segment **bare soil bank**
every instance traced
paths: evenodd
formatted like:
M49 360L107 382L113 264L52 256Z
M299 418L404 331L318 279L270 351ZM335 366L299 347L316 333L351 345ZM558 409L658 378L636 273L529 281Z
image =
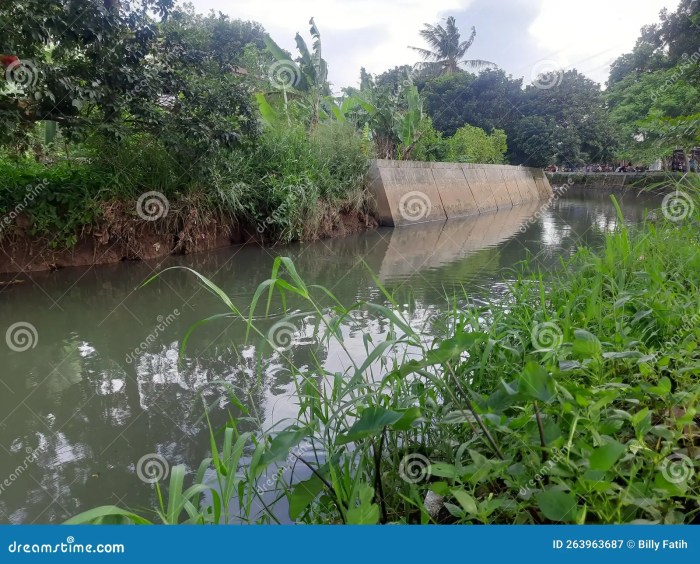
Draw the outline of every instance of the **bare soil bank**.
M160 259L169 255L186 254L244 244L273 244L277 241L266 239L254 227L242 225L233 220L200 216L199 212L193 208L188 214L169 221L145 222L117 204L107 209L101 222L85 228L74 246L68 249L53 248L51 238L38 238L31 235L28 226L22 227L22 221L17 221L19 227L0 244L0 274L54 270L68 267L107 264L125 261ZM340 211L325 218L316 236L320 238L338 237L376 228L376 218L361 212Z

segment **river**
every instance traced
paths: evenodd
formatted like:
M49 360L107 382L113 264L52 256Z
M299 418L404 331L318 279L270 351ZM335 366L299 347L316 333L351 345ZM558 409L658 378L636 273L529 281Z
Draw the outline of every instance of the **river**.
M245 343L245 324L231 319L214 320L194 332L180 363L178 356L183 337L194 322L226 310L222 303L185 270L171 270L144 287L143 281L168 266L187 266L213 279L240 309L246 309L257 286L268 277L275 255L290 256L306 283L326 286L347 306L360 300L383 302L368 267L415 319L445 307L447 296L468 294L472 297L502 294L513 267L528 257L543 269L555 268L580 245L598 245L604 232L615 228L618 220L608 194L571 188L547 209L536 203L471 219L378 230L344 238L270 248L246 246L164 260L160 264L137 262L18 276L24 283L3 287L0 297L0 523L58 523L75 514L98 505L114 504L138 510L153 507L154 488L139 478L139 460L155 452L170 465L183 464L193 470L209 453L208 426L202 418L205 402L211 406L214 425L241 414L223 391L221 380L235 384L252 414L267 425L295 414L295 401L290 373L280 369L280 351L259 349L255 339ZM330 372L344 368L339 351L317 342L301 315L288 351L298 367L319 361ZM646 209L659 208L659 198L628 192L620 197L626 222L640 222ZM359 320L363 329L345 334L347 348L361 354L364 336L386 334L386 324L368 316ZM279 319L259 323L264 332Z

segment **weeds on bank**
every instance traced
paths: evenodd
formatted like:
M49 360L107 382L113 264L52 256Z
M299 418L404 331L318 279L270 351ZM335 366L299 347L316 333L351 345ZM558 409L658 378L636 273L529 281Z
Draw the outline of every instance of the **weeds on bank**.
M167 491L159 485L158 520L168 523L276 522L275 502L263 504L259 483L273 472L278 499L288 502L290 520L306 523L699 523L700 397L700 237L694 212L683 221L653 220L631 230L621 222L617 231L608 235L600 253L583 248L556 273L520 275L510 284L509 299L476 307L466 297L443 315L417 324L377 282L385 301L344 307L326 288L307 285L287 258L276 259L271 278L260 285L246 315L212 282L197 274L203 285L220 297L231 315L248 324L249 337L269 345L269 335L257 329L255 319L268 313L274 297L290 311L302 309L317 319L314 335L319 343L331 341L347 354L347 371L329 374L321 365L300 369L289 359L299 401L298 417L285 427L244 434L235 419L211 435L212 458L205 460L186 490L184 467L175 467ZM362 356L345 348L344 337L359 315L373 315L389 326L386 338L378 343L368 334ZM102 507L73 518L72 522L147 522L144 517L115 507ZM288 479L288 473L274 472L286 458L306 469L306 479ZM697 202L695 189L686 192ZM207 468L216 478L205 478Z
M175 234L190 215L198 216L200 223L242 224L252 232L276 242L316 238L340 213L365 212L368 204L364 182L370 161L362 148L362 137L347 124L330 123L321 125L310 134L302 126L266 131L254 144L214 155L203 155L194 163L177 162L167 151L161 140L148 135L135 135L118 143L94 139L81 148L81 156L40 165L28 157L11 158L0 153L0 242L18 232L27 232L34 237L49 237L56 248L73 247L83 232L88 232L100 223L114 224L132 218L139 226ZM146 192L157 192L160 202L168 202L166 211L152 222L145 222L138 216L137 201ZM120 210L116 217L111 217L114 210Z

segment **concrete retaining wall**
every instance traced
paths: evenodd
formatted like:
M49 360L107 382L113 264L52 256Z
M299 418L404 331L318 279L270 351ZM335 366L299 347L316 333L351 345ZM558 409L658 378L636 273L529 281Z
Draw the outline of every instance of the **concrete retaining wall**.
M597 173L560 172L546 174L553 186L557 187L574 185L592 189L613 190L637 190L651 186L667 184L669 187L673 187L674 183L682 179L684 173L662 172L622 173Z
M410 161L376 160L370 169L370 189L375 197L379 219L382 225L397 226L469 216L513 207L524 203L548 199L552 196L552 188L542 170L516 166L460 163L437 163Z

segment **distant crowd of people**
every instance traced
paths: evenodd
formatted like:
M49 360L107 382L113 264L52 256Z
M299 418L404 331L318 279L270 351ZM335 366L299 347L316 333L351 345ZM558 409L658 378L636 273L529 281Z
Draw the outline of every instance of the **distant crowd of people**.
M623 163L617 166L606 164L591 164L579 167L565 166L559 167L555 165L550 165L544 169L548 172L586 173L598 173L621 172L629 173L636 172L645 172L649 170L649 167L635 166L631 163Z
M700 171L700 166L697 160L693 156L689 160L687 170L684 162L674 162L672 165L672 170L679 172L685 172L684 173L689 171L695 173Z

